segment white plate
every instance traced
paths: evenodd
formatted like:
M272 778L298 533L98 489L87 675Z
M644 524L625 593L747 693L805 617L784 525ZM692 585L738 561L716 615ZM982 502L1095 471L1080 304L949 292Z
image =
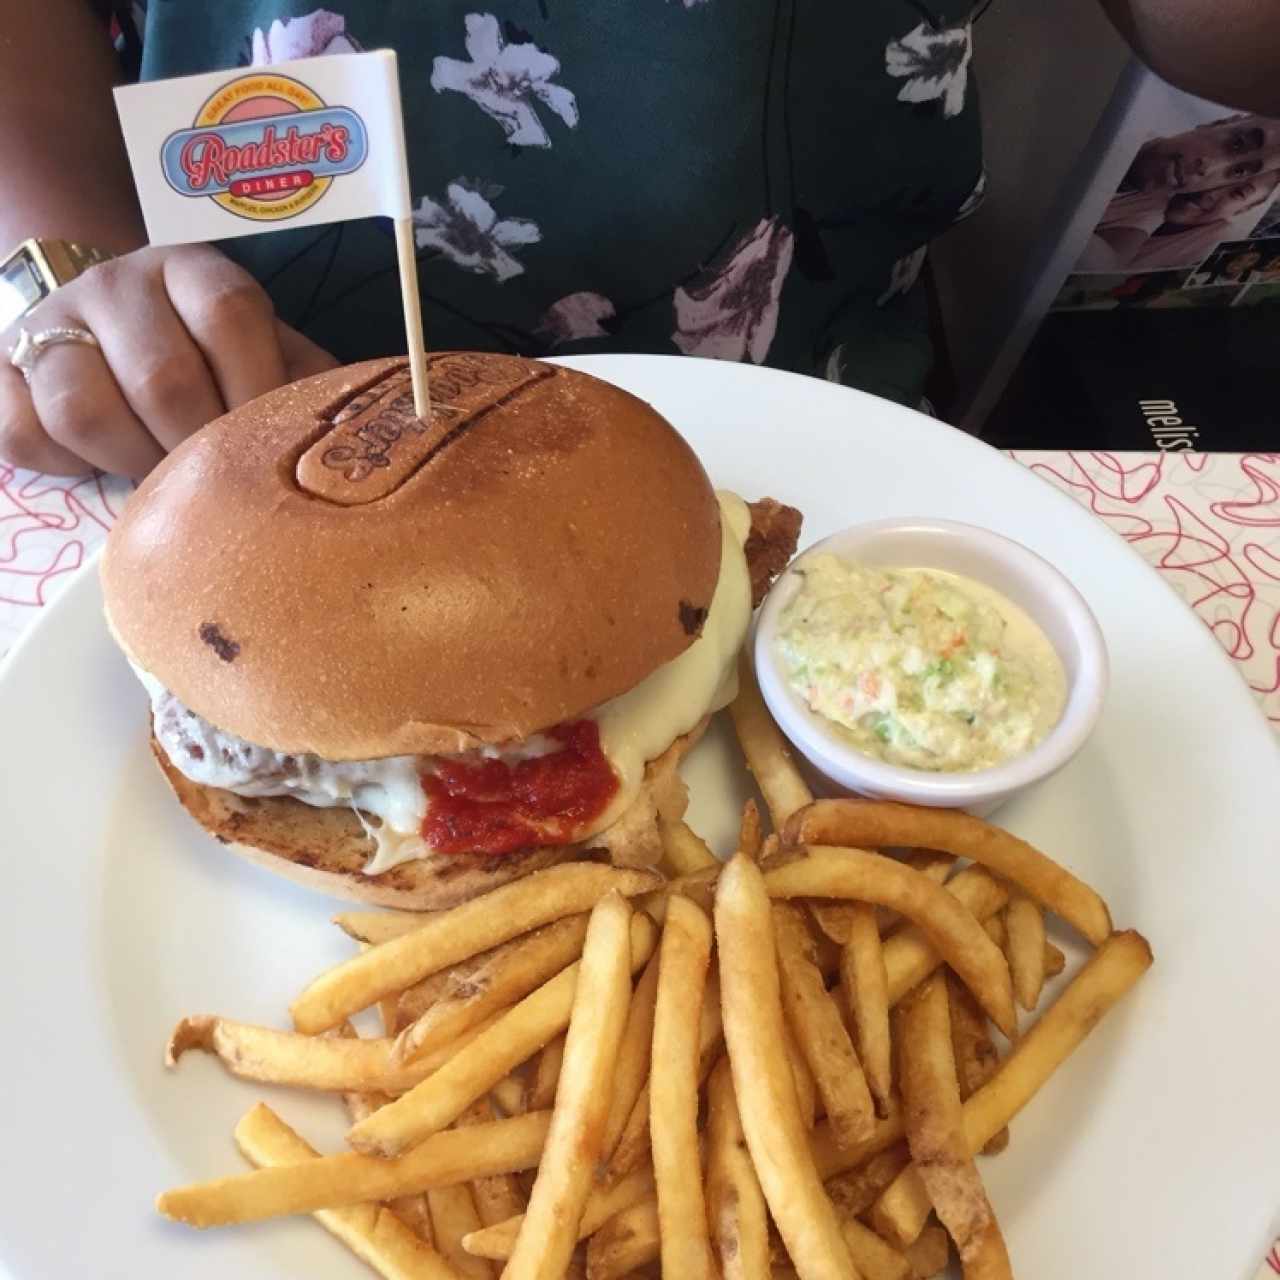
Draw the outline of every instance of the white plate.
M1008 1154L982 1164L1020 1276L1033 1280L1120 1276L1245 1280L1280 1209L1280 1006L1275 990L1280 854L1276 838L1277 746L1239 679L1194 615L1099 521L998 453L926 418L828 384L748 367L661 357L602 357L573 362L645 396L687 434L716 483L752 496L768 493L803 507L807 542L855 520L914 513L980 523L1025 543L1068 573L1095 609L1112 652L1113 688L1099 730L1080 756L1050 783L1002 811L1001 820L1077 870L1109 899L1118 926L1139 926L1153 942L1157 966L1015 1122ZM5 1157L0 1172L0 1261L17 1277L360 1277L368 1272L304 1219L200 1234L159 1221L150 1200L163 1187L243 1169L229 1135L237 1117L263 1094L318 1144L337 1143L343 1125L336 1104L236 1082L199 1054L168 1074L161 1062L167 1032L182 1013L212 1011L283 1025L287 1001L313 974L350 950L326 921L335 905L240 863L193 829L154 771L144 741L144 698L104 629L92 570L67 591L0 669L0 811L4 816L4 926L0 933L0 1069ZM742 779L723 733L697 752L694 822L725 845Z

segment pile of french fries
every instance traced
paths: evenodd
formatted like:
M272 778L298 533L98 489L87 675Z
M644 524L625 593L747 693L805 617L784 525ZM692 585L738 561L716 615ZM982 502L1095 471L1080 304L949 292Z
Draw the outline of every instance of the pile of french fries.
M165 1192L156 1201L162 1215L200 1228L309 1213L358 1256L392 1280L663 1276L670 1280L910 1280L943 1272L955 1251L965 1278L1011 1277L1006 1246L974 1159L1007 1144L1009 1123L1152 962L1149 946L1137 932L1114 932L1106 903L1071 873L1010 833L962 814L865 800L813 800L747 671L731 715L774 828L748 803L735 856L723 865L675 812L660 816L664 864L652 870L579 861L541 871L446 912L350 912L336 919L361 950L317 979L292 1003L293 1032L210 1017L185 1018L171 1036L169 1062L198 1047L245 1079L338 1093L350 1114L349 1151L321 1156L264 1103L248 1111L234 1139L255 1170ZM1049 911L1095 948L1051 1003L1044 986L1066 963L1045 933ZM357 1037L348 1019L376 1007L384 1035ZM1044 1005L1028 1027L1018 1019Z

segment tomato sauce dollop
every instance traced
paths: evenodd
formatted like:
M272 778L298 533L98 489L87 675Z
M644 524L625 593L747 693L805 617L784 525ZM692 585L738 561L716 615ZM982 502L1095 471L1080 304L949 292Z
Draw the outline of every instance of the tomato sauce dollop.
M495 759L473 762L439 760L435 772L421 775L429 803L422 829L423 838L434 851L447 854L466 853L503 854L524 848L570 842L586 823L601 813L619 789L619 781L601 748L598 724L590 719L557 725L545 734L563 746L557 751L511 764Z

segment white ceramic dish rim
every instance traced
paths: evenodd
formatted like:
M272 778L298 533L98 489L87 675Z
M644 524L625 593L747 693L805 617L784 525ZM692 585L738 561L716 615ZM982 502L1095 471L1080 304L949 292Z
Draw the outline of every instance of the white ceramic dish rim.
M1276 739L1212 634L1114 531L1057 490L977 442L899 407L812 379L691 358L627 356L567 360L647 399L686 432L718 483L752 497L767 493L799 503L817 536L862 513L892 515L921 508L1002 528L1072 570L1110 640L1115 680L1097 734L1055 781L1013 801L1003 824L1061 858L1108 898L1118 924L1141 927L1156 951L1156 966L1017 1118L1010 1152L982 1168L1020 1273L1051 1280L1114 1274L1141 1257L1170 1280L1246 1279L1280 1228L1275 1188L1280 1010L1269 993L1277 880L1272 799L1280 762ZM327 917L341 907L228 857L194 832L162 786L136 729L145 699L106 635L90 563L0 666L0 845L12 857L1 959L14 980L0 984L0 1018L14 1031L3 1057L12 1158L0 1183L0 1272L21 1280L74 1274L268 1280L303 1274L355 1280L368 1272L306 1219L285 1219L233 1231L192 1233L156 1220L149 1198L159 1188L241 1169L229 1133L246 1108L264 1095L318 1145L341 1142L340 1106L231 1079L213 1061L184 1060L177 1077L164 1071L161 1049L178 1015L210 1010L280 1026L287 1002L320 968L349 954ZM736 840L743 768L721 717L695 754L691 824L723 852ZM1072 936L1056 933L1074 965L1082 956ZM1231 1089L1204 1088L1228 1065Z
M1049 777L1075 756L1093 730L1102 711L1109 682L1107 647L1096 619L1077 588L1049 562L1019 542L971 523L925 517L895 517L851 525L801 550L770 592L756 621L754 654L763 696L786 733L816 767L845 787L933 806L959 807L982 806ZM874 548L888 539L904 537L925 547L953 546L971 549L985 562L998 562L1016 574L1024 587L1018 602L1047 631L1057 630L1048 617L1051 613L1076 648L1073 654L1054 644L1068 674L1067 701L1059 721L1033 750L1000 765L968 773L934 773L875 760L840 740L821 716L811 710L786 679L774 641L781 613L800 585L792 570L817 554L845 556L861 552L877 563ZM925 551L914 567L949 570L948 556ZM962 572L983 581L983 574L967 563Z

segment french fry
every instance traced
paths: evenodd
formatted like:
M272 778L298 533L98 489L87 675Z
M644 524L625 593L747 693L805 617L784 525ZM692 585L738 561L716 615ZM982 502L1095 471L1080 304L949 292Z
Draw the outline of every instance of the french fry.
M772 913L763 873L748 857L737 855L720 876L715 903L715 936L718 949L724 1030L744 1133L764 1196L797 1270L804 1280L846 1280L855 1273L835 1212L819 1180L798 1106L783 1039L784 1018L777 961L772 941Z
M881 1114L887 1113L892 1086L891 1065L891 1045L887 981L882 945L873 907L867 904L850 904L852 914L849 937L842 951L840 966L841 981L857 1035L857 1049L870 1091Z
M387 1280L458 1280L458 1274L445 1259L393 1212L375 1202L315 1211L314 1216L326 1229ZM300 1165L318 1157L314 1149L264 1104L259 1104L242 1119L235 1131L237 1145L248 1160L259 1168Z
M812 794L794 762L789 745L773 720L761 696L749 656L744 648L738 664L739 692L729 708L735 731L747 763L770 812L773 826L781 832L789 816L812 802Z
M597 1181L607 1188L635 1171L649 1157L650 1145L650 1083L647 1079L642 1086L632 1110L625 1123L614 1151L607 1164L597 1172Z
M395 1040L403 1026L399 1016L398 1001L394 996L385 996L380 999L377 1005L384 1035L392 1040L392 1053L393 1059L398 1057L396 1051ZM449 1042L442 1042L443 1046Z
M609 1111L602 1145L598 1177L602 1175L617 1147L628 1119L649 1075L654 1018L659 975L660 952L655 950L634 989L628 1012L628 1019L614 1067Z
M891 1245L855 1218L846 1218L841 1222L844 1239L859 1274L865 1280L912 1280L912 1267L906 1255Z
M950 854L924 849L915 849L909 851L899 859L906 864L942 885L948 880L956 864L956 858ZM887 908L876 907L876 919L881 932L884 936L902 920L899 914Z
M950 1256L949 1236L944 1228L936 1223L926 1227L917 1240L906 1246L905 1252L912 1266L914 1276L919 1280L928 1280L946 1269Z
M509 1075L496 1082L490 1091L490 1095L504 1115L511 1116L522 1114L528 1109L525 1104L525 1087L521 1079L514 1075Z
M964 1129L970 1153L976 1153L1012 1120L1112 1007L1127 993L1152 963L1150 945L1135 931L1116 932L1098 948L1053 1003L1049 1005L991 1076L963 1105ZM894 1238L905 1243L917 1238L933 1205L914 1165L909 1165L882 1194L876 1206L877 1219Z
M659 1208L662 1270L667 1274L695 1280L713 1280L715 1268L711 1250L699 1152L698 1131L699 1099L698 1068L700 1019L712 943L712 923L702 910L687 898L672 896L660 947L660 967L653 1028L650 1079L651 1146Z
M678 894L690 899L709 913L714 899L715 886L720 870L720 864L713 868L706 868L684 875L678 876L668 882L661 891L643 896L637 900L637 905L643 909L660 925L665 923L667 905L671 896Z
M1027 1011L1033 1011L1038 1003L1045 978L1045 922L1042 908L1036 901L1019 891L1012 891L1005 915L1007 937L1006 954L1018 1003Z
M480 1222L486 1228L522 1215L525 1202L525 1198L516 1184L514 1175L499 1175L494 1178L477 1179L470 1184Z
M640 1091L607 1167L598 1178L604 1185L610 1185L634 1171L647 1159L650 1149L650 1085L647 1079ZM718 977L713 970L707 976L699 1030L699 1084L708 1075L720 1051L723 1036Z
M568 1026L583 963L577 960L498 1018L426 1079L392 1103L352 1127L347 1138L356 1151L393 1156L452 1123L466 1107ZM646 962L656 942L656 929L647 916L639 912L630 918L632 963L636 969Z
M689 741L695 742L702 736L709 718L693 728L685 741L677 738L663 754L646 764L644 782L652 796L659 819L666 821L679 821L688 809L688 788L679 771L680 764L688 749Z
M434 1230L425 1193L415 1195L399 1197L387 1201L387 1207L423 1240L434 1248L435 1244Z
M663 879L652 871L617 868L580 861L543 869L437 915L417 930L386 942L331 969L312 982L290 1006L296 1029L305 1034L318 1034L355 1012L438 971L555 920L588 910L607 893L615 890L628 896L655 891Z
M581 960L557 1098L543 1156L521 1228L504 1274L505 1280L555 1280L563 1274L574 1251L579 1224L590 1190L609 1108L608 1080L626 1022L636 950L630 925L631 907L620 894L609 894L593 909Z
M400 1093L413 1088L484 1031L495 1016L413 1064L401 1065L394 1060L391 1039L311 1037L207 1015L184 1018L173 1030L166 1052L166 1065L173 1068L186 1050L196 1049L216 1055L229 1071L244 1079L318 1090Z
M397 1008L397 1000L395 996L385 996L377 1002L378 1015L383 1027L383 1035L393 1040L400 1027ZM325 1035L341 1034L347 1038L356 1038L356 1033L349 1020L345 1019ZM359 950L363 952L370 950L373 944L361 941L357 943Z
M784 1048L791 1071L791 1077L802 1122L805 1128L811 1130L815 1124L817 1108L817 1087L814 1077L803 1052L789 1024L784 1021Z
M930 849L912 849L903 856L902 860L908 865L940 883L945 883L955 867L957 859L953 854Z
M349 1153L325 1156L287 1167L267 1168L161 1192L155 1206L163 1216L200 1229L392 1199L486 1176L537 1167L550 1123L550 1113L538 1112L459 1130L448 1130L435 1135L401 1158L389 1160Z
M894 1005L910 990L920 983L943 962L927 933L916 925L911 924L896 931L883 941L882 952L885 965L890 1006ZM984 921L993 916L1007 901L1007 889L981 867L967 867L945 885L944 891L953 897L977 920Z
M588 922L585 912L556 921L488 952L482 963L461 974L454 972L433 1004L399 1034L393 1051L398 1059L407 1063L455 1040L461 1034L496 1011L506 1009L579 957Z
M1007 903L1006 908L999 911L984 922L984 928L995 944L1007 952L1008 938L1006 924ZM1046 979L1054 977L1062 973L1066 962L1064 952L1053 943L1046 940L1043 955L1044 974Z
M770 1280L770 1258L767 1207L747 1149L733 1088L731 1068L727 1058L721 1058L711 1073L708 1085L706 1200L711 1235L724 1280Z
M808 908L820 930L830 941L843 948L850 940L855 904L814 900L807 903Z
M642 1200L653 1198L655 1187L652 1168L646 1165L606 1188L598 1188L590 1193L578 1226L578 1240L582 1241L595 1233L612 1217ZM468 1251L476 1255L496 1260L505 1260L510 1257L523 1221L523 1212L469 1235L463 1242Z
M429 1244L434 1245L434 1231L425 1193L400 1196L387 1200L386 1204L408 1227ZM378 1095L358 1094L346 1094L347 1105L354 1121L376 1108ZM357 1098L363 1102L353 1104Z
M986 1018L968 990L949 972L946 976L948 990L952 1044L961 1101L965 1101L990 1078L999 1065L999 1057L989 1032ZM1008 1146L1009 1132L1005 1126L981 1149L984 1155L998 1154Z
M657 1259L660 1253L659 1216L656 1196L651 1196L622 1211L609 1220L587 1241L587 1280L616 1280Z
M972 990L997 1026L1011 1039L1016 1033L1016 1014L1007 962L972 914L964 909L953 894L918 871L887 857L860 849L809 845L807 855L765 873L766 884L771 897L838 897L888 905L910 919Z
M759 809L754 799L749 798L743 806L737 850L755 861L759 861L763 840L762 824Z
M436 972L396 993L380 998L380 1003L394 1000L396 1007L395 1021L397 1028L403 1027L416 1020L429 1010L451 987L479 969L492 952L482 952L445 969Z
M1005 906L985 921L984 928L994 943L1003 950L1007 942L1006 914L1007 900Z
M908 1144L916 1171L940 1220L956 1243L966 1280L1012 1280L1012 1271L1002 1234L969 1147L953 1056L945 974L935 974L904 1002L895 1015L895 1033L899 1049L899 1067ZM896 1235L896 1220L881 1213L882 1198L869 1214L874 1228L904 1246L916 1235L905 1238Z
M862 1215L873 1205L880 1194L909 1162L910 1156L904 1141L899 1141L854 1168L826 1180L824 1185L842 1221Z
M456 1274L469 1280L494 1280L495 1272L491 1262L469 1255L461 1244L466 1235L479 1228L480 1222L471 1191L466 1183L430 1189L426 1193L437 1250L445 1257Z
M830 1125L824 1121L815 1126L809 1137L810 1153L820 1177L824 1182L841 1174L855 1170L902 1140L904 1135L901 1111L896 1102L888 1116L878 1120L871 1135L861 1142L843 1147L837 1143Z
M352 911L340 913L331 918L333 923L354 941L370 945L376 945L413 931L441 913L434 912L383 911Z
M681 876L708 869L718 869L720 862L704 841L683 820L675 821L659 820L659 828L662 838L665 860L675 874Z
M781 901L773 906L774 931L783 1006L787 1021L811 1071L829 1121L839 1142L850 1144L871 1134L875 1119L873 1103L863 1071L835 1001L827 991L812 955L810 935L800 908Z
M342 1093L344 1104L353 1121L370 1113L390 1101L389 1095L379 1092L364 1092L356 1090L349 1090ZM335 1039L356 1040L360 1038L350 1021L345 1021L324 1035L326 1039ZM167 1053L167 1065L174 1065L169 1060ZM173 1049L172 1038L169 1051Z
M882 801L842 799L817 801L793 817L784 830L784 841L794 844L832 844L865 847L904 845L940 850L982 864L1018 886L1047 909L1068 922L1096 946L1106 939L1112 930L1110 915L1103 898L1076 876L1018 837L958 810L917 807Z
M486 1228L523 1213L526 1202L513 1174L506 1173L474 1179L470 1184L473 1198L480 1223ZM467 1109L459 1121L459 1127L490 1122L495 1119L494 1109L488 1098L482 1098Z
M406 1225L429 1244L434 1245L434 1234L425 1194L398 1197L386 1202L388 1207ZM390 1098L386 1094L348 1091L343 1094L344 1103L353 1124L389 1102ZM350 1022L345 1022L325 1035L352 1039L356 1038L356 1033Z
M538 1053L528 1087L525 1106L527 1110L549 1109L553 1107L563 1061L566 1036L562 1033L554 1038Z

